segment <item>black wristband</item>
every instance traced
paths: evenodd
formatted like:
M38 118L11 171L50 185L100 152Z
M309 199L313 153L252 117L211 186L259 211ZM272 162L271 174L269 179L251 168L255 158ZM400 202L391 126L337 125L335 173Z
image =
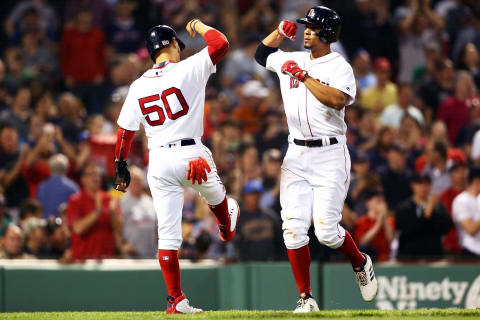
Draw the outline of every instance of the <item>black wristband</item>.
M255 53L255 59L258 63L264 67L266 67L266 64L268 56L272 53L276 52L279 49L277 48L270 47L265 45L261 42L257 48L256 52Z

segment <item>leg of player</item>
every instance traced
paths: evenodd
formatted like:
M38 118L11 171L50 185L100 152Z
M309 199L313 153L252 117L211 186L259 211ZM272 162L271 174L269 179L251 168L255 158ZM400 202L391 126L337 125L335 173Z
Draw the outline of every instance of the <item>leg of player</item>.
M203 310L192 307L181 288L181 283L180 270L178 256L178 249L182 243L181 228L182 211L184 200L184 192L181 186L165 183L161 183L160 179L156 178L157 174L162 174L161 170L167 170L169 165L165 162L164 166L159 166L155 169L160 172L154 172L155 168L150 168L148 176L148 182L152 195L158 223L158 259L160 264L161 270L168 292L166 314L179 313L196 313L203 312Z
M300 296L294 313L306 313L320 310L313 296L310 283L310 258L308 230L310 226L312 206L312 200L311 188L306 181L289 171L284 169L281 175L281 187L280 198L282 209L282 215L284 235L284 239L289 260L297 287Z
M209 207L216 217L216 221L219 228L220 238L222 241L227 242L234 239L236 232L236 225L240 215L240 210L237 201L234 199L226 196L225 188L218 175L216 167L212 157L211 151L206 146L200 146L197 148L185 149L184 159L184 164L186 167L193 155L196 158L201 157L205 159L211 170L205 172L208 179L201 184L196 183L192 184L190 180L182 178L182 184L187 187L190 187L198 191L207 202Z
M370 301L374 299L376 295L378 287L370 257L360 252L349 232L345 230L340 224L342 218L341 213L343 208L345 196L348 189L349 181L350 158L346 154L337 150L319 149L317 157L314 158L320 163L314 163L318 167L329 167L333 170L319 170L313 173L318 186L314 187L314 208L313 217L316 235L320 243L343 253L350 261L353 267L355 274L362 296L365 301ZM344 169L340 168L337 164L345 161Z

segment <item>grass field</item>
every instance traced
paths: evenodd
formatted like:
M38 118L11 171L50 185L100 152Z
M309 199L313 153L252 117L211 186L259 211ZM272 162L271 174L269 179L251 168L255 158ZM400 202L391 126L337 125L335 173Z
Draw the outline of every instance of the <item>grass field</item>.
M228 311L209 311L202 314L190 315L180 315L168 316L169 319L193 319L197 320L222 319L310 319L356 319L373 320L377 319L388 320L393 319L398 320L443 319L441 320L454 319L480 319L480 309L474 310L450 309L424 309L422 310L389 311L367 310L331 310L301 315L293 315L291 311L240 311L236 310ZM137 320L164 319L168 317L162 312L46 312L44 313L0 313L0 319L5 320L15 319L18 320L46 320L57 319L80 320L92 319L93 320L105 320L120 319Z

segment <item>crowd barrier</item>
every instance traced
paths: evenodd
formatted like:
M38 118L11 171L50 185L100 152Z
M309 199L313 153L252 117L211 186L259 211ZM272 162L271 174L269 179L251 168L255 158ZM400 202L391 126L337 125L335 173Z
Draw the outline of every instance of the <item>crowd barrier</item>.
M93 261L80 265L60 265L54 261L0 261L0 308L1 312L32 311L146 311L165 310L167 293L157 261L107 260L100 263ZM480 307L480 265L376 265L375 271L379 282L379 291L376 299L369 304L362 301L351 267L346 264L327 264L311 263L311 278L313 293L322 309L375 309L440 308L452 307L461 308ZM241 309L246 310L290 310L294 308L298 295L288 262L268 263L244 263L221 265L211 261L192 263L182 261L182 287L193 305L209 310Z

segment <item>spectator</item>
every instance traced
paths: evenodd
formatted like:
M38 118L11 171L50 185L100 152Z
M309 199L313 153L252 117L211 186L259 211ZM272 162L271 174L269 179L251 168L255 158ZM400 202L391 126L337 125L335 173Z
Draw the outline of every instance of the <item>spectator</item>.
M19 33L33 29L44 35L46 35L53 38L58 27L58 21L57 16L52 6L48 4L46 0L26 0L22 1L18 1L13 9L8 16L5 26L7 34L11 39Z
M240 124L246 132L253 133L258 132L261 127L261 122L259 121L264 115L266 111L265 107L263 104L264 100L269 94L269 89L263 86L261 82L257 80L251 80L244 84L242 88L242 94L240 104L234 110L232 114L232 118L240 123Z
M388 210L385 199L381 193L375 192L369 194L366 201L367 213L358 219L355 224L354 230L354 235L361 251L367 253L375 260L380 262L388 260L390 255L390 244L394 236L394 219L388 216Z
M28 199L23 200L19 207L19 219L18 223L21 228L24 229L24 224L28 222L28 220L33 219L41 219L43 215L43 209L42 204L38 201L34 199L30 199L26 198Z
M360 92L361 92L377 84L377 79L375 75L371 71L371 61L369 53L363 49L359 49L353 59L352 67L354 72L355 78L360 88Z
M395 84L390 81L391 69L390 63L385 57L380 57L375 59L373 64L375 73L377 77L377 84L364 91L361 95L360 100L362 106L370 110L374 111L375 115L380 115L384 108L389 105L397 103L397 88Z
M119 215L118 202L101 189L101 175L99 167L93 164L88 164L84 169L81 176L82 187L81 191L71 196L67 205L67 219L72 235L72 259L75 260L111 258L115 255L116 242L118 244L119 221L118 220Z
M475 92L475 88L471 74L465 71L461 71L457 74L455 86L455 94L443 102L438 111L437 115L438 119L444 122L448 129L448 136L451 144L455 143L461 128L470 122L469 116L469 112Z
M0 114L0 120L7 122L17 129L19 135L23 138L27 138L28 134L28 123L31 112L30 108L31 102L31 95L30 91L28 87L20 87L16 93L15 97L13 101L11 109L6 110Z
M434 66L433 79L426 79L420 86L418 90L418 95L420 98L421 106L420 106L424 113L427 125L434 121L439 107L450 95L454 93L455 85L455 72L452 61L447 58L441 58L435 61Z
M385 199L390 210L394 210L400 203L412 195L412 191L410 187L411 170L407 166L407 150L399 145L395 144L389 149L387 156L388 166L380 173L380 177Z
M5 231L10 223L11 223L11 220L7 212L6 201L4 195L0 193L0 237L4 236Z
M342 38L346 49L350 57L360 48L364 48L374 57L383 56L392 61L396 61L398 54L397 39L388 8L388 1L382 0L378 1L370 0L355 0L355 10L352 10L350 15L347 15L343 21L343 25Z
M444 20L430 9L430 1L418 1L409 1L410 8L401 7L396 10L396 19L398 20L399 36L399 60L400 64L399 69L398 81L401 82L411 83L413 79L413 73L414 69L417 65L425 63L424 48L428 42L436 40L437 34L441 34L444 26Z
M470 43L466 43L460 53L459 57L457 61L457 69L462 70L468 71L472 74L476 87L479 88L480 86L480 68L479 51L473 43L469 42Z
M126 194L120 201L120 205L123 215L123 238L125 242L122 247L122 253L127 257L133 258L148 259L155 258L158 247L156 240L156 214L153 206L153 202L151 197L145 193L145 175L142 169L134 166L130 169L131 177L130 185Z
M462 49L468 43L472 43L476 46L477 50L480 50L480 7L477 2L477 4L472 6L473 12L472 21L470 25L465 26L459 30L456 38L454 43L452 42L453 46L452 55L456 60L460 56Z
M0 128L0 185L5 191L6 203L7 207L15 207L19 205L22 200L28 197L29 193L27 184L21 173L22 166L25 160L27 149L19 146L18 139L18 132L15 128L8 124L3 124Z
M283 251L281 226L277 216L267 208L260 208L260 197L263 190L261 182L257 180L249 180L243 188L243 200L241 210L242 214L238 223L237 228L236 243L239 255L240 261L269 261L278 259L281 255L280 251Z
M454 199L452 206L452 215L458 232L460 244L462 248L462 255L466 258L473 258L478 259L480 256L480 207L478 201L478 197L480 193L480 171L479 167L472 167L468 176L468 183L467 188Z
M268 110L262 117L262 126L261 131L257 133L256 138L256 144L260 154L264 153L268 149L278 149L283 151L281 152L286 152L288 141L288 131L286 127L286 122L283 113L276 111L272 110Z
M68 178L66 175L69 165L68 158L62 154L57 154L49 158L48 162L52 175L46 180L39 184L37 191L36 198L42 203L44 210L44 218L48 220L51 216L58 217L59 206L63 203L67 202L71 195L78 192L78 187L76 183Z
M280 177L281 173L282 157L281 152L277 149L269 149L264 153L262 158L263 176L262 183L264 191L261 197L260 204L260 208L268 208L279 214L281 210L279 194L280 190Z
M23 251L28 254L35 256L37 258L49 258L49 253L47 247L46 221L40 218L32 217L26 221L23 225L23 229L25 236L25 245Z
M452 206L454 199L461 193L465 190L467 183L467 175L468 173L466 164L459 162L461 163L456 163L449 169L451 180L451 187L443 191L440 196L440 201L444 206L452 219L453 219ZM457 230L454 225L443 239L443 246L446 252L452 254L457 254L461 253L461 248L459 243Z
M115 53L120 53L124 54L133 52L137 50L142 42L143 36L140 32L139 27L133 16L133 13L139 4L134 0L121 0L117 2L115 9L115 15L106 28L106 33L109 44L111 46Z
M10 224L7 228L1 240L0 259L33 259L34 257L22 251L24 244L24 233L19 227L14 224Z
M48 248L48 258L53 259L59 259L60 262L66 262L70 259L67 257L69 250L67 249L68 241L68 236L63 226L63 222L61 218L57 218L49 221L46 227L47 238Z
M442 54L440 46L438 42L434 40L426 42L423 49L424 53L424 57L425 62L422 64L418 64L415 68L413 72L413 79L412 79L414 87L418 87L421 83L430 80L434 78L435 70L435 61L441 58Z
M353 157L352 167L353 171L349 188L347 199L347 203L349 203L352 210L359 216L363 215L367 212L366 205L367 196L373 191L377 190L380 185L378 177L370 170L370 160L369 156L363 153L360 153Z
M452 225L451 219L443 206L437 204L437 197L430 193L431 180L429 176L417 174L412 177L411 182L411 187L413 191L413 196L405 201L396 209L395 216L395 222L396 228L400 233L399 237L398 260L438 259L443 257L442 236L448 232Z
M102 108L102 103L101 99L102 95L101 86L104 80L106 68L105 45L104 35L101 29L96 28L92 26L92 13L87 9L83 9L78 12L75 23L72 27L65 30L62 36L60 52L60 61L63 74L67 87L71 88L76 95L82 98L91 112L101 112Z
M246 38L242 46L234 50L228 54L223 65L221 76L222 85L226 88L232 88L237 80L244 79L248 80L253 79L261 80L264 84L266 82L272 85L272 80L267 71L255 61L254 56L259 40L257 36L251 36Z
M40 36L38 33L30 32L23 35L22 40L22 54L25 67L30 69L35 74L35 78L40 80L43 83L48 85L53 84L53 80L56 80L55 73L58 67L57 60L52 51L44 44L40 43Z
M449 171L450 167L453 165L452 161L448 159L447 152L447 146L443 143L439 141L430 141L427 146L426 150L427 160L427 165L424 170L424 173L428 175L432 181L431 190L434 194L438 195L442 192L450 187L451 183Z
M424 120L422 112L412 104L414 96L413 95L413 91L411 85L406 83L398 85L397 99L398 103L390 105L385 108L381 114L380 119L380 125L388 125L398 129L400 125L401 121L405 114L407 114L414 118L423 126L424 124Z

